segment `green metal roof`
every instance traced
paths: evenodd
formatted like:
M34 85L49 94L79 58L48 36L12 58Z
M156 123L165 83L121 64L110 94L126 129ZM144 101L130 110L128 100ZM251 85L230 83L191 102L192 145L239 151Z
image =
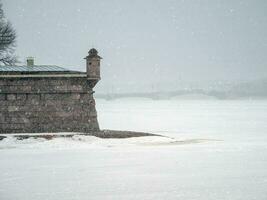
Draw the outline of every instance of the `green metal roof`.
M57 66L53 65L35 65L33 66L0 66L0 72L69 72L70 70Z

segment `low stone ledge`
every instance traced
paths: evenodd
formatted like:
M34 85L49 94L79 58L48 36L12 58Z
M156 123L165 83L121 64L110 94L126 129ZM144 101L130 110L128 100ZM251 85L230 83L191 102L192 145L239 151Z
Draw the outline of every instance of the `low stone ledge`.
M102 138L126 138L135 137L152 136L162 136L160 135L154 134L142 132L126 131L110 130L102 130L98 132L93 132L88 134L90 135Z
M103 130L99 131L96 131L88 133L61 133L63 134L58 133L52 134L49 133L32 134L31 133L27 134L16 134L12 135L8 134L1 134L0 137L0 141L10 136L14 137L19 140L22 140L30 138L43 138L49 140L56 138L69 138L77 135L92 136L98 137L101 138L110 138L108 139L116 138L120 139L127 138L135 137L152 136L158 136L165 137L165 136L154 134L142 132L127 131L107 130Z

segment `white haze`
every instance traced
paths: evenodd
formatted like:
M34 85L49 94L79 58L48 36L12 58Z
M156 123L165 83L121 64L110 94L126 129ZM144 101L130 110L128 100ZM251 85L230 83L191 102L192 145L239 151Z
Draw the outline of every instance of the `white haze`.
M267 7L267 0L236 0L232 1L210 0L168 0L164 1L158 0L138 0L134 1L124 0L106 0L102 1L82 0L73 1L69 0L3 0L3 4L6 15L10 20L17 31L17 53L22 61L28 56L35 56L37 64L54 64L76 70L85 70L85 63L83 59L92 46L96 47L103 58L101 69L102 73L102 80L97 86L98 92L141 91L154 90L158 88L162 90L170 88L174 90L182 84L194 82L213 81L244 81L267 78L267 59L266 55L267 49L267 17L266 13Z

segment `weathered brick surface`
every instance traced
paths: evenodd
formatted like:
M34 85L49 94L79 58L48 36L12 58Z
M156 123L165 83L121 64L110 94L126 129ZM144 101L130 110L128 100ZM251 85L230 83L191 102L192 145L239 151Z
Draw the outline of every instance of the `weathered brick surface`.
M97 119L97 115L95 107L95 101L93 97L93 86L95 85L95 81L89 80L85 77L75 78L74 77L68 78L53 78L49 78L0 78L0 133L26 133L49 132L83 132L98 131L99 127Z

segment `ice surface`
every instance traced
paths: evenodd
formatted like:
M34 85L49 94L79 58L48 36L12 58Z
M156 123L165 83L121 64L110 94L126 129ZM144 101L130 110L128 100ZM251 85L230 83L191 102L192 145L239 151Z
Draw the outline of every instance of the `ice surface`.
M11 136L0 142L0 200L48 200L65 199L69 200L106 199L196 199L202 200L217 199L267 200L267 101L239 101L198 100L186 101L176 99L155 101L147 99L132 99L128 98L109 101L100 99L96 100L100 125L102 129L108 129L144 131L165 135L169 137L146 137L123 139L102 139L90 136L76 136L72 138L59 138L52 140L37 139L17 140Z

